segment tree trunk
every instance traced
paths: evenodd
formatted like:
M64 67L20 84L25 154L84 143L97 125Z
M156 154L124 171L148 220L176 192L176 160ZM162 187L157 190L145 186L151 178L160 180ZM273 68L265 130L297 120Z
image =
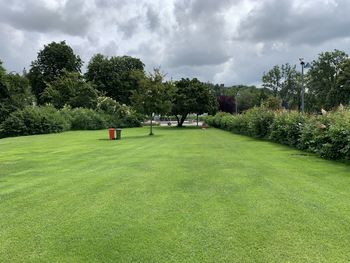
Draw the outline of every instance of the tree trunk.
M153 115L152 113L150 127L150 131L149 135L153 135Z
M183 124L187 117L187 114L184 114L183 116L182 114L180 119L176 116L178 123L178 127L183 127Z
M177 126L180 127L180 121L178 116L176 115L175 115L177 122Z

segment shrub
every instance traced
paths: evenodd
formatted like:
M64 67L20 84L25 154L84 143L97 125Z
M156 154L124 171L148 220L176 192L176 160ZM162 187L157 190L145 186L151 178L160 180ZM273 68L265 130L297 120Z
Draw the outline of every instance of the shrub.
M99 112L97 112L91 109L81 108L77 108L71 109L70 107L66 107L61 110L62 117L63 116L70 121L72 130L93 130L104 129L108 127L108 118L106 114Z
M294 111L290 112L286 111L279 111L275 113L274 120L270 128L271 128L270 139L273 141L283 144L290 145L295 147L299 145L302 129L305 123L305 115L301 113Z
M247 128L245 134L258 138L265 138L269 136L270 132L270 127L274 119L274 112L263 107L254 107L246 112L243 116L243 119L245 119L247 124Z
M345 159L350 160L350 110L343 110L336 112L331 112L324 115L309 115L293 111L271 111L264 107L258 107L249 110L240 115L233 115L225 113L219 113L214 116L208 116L204 119L209 125L236 133L243 134L259 138L267 138L276 142L296 147L300 149L312 152L328 159Z
M36 107L28 106L23 109L15 111L1 124L0 129L0 133L1 137L15 136L26 135L41 134L61 132L61 131L68 130L70 126L69 121L64 118L56 109L51 106Z
M113 115L116 111L117 108L120 107L120 104L113 99L109 97L103 96L97 98L97 110L104 112L107 114Z
M124 104L122 105L109 97L99 97L98 100L97 109L101 112L105 113L107 122L110 127L118 127L122 128L129 127L141 127L142 116L138 114L130 107Z
M262 102L262 106L268 109L273 110L278 110L282 108L282 101L280 99L273 96L271 96L266 99L266 100Z
M315 116L308 119L308 121L303 129L300 140L300 148L319 154L322 157L329 159L350 159L350 112L337 112L333 113L329 113L325 115Z

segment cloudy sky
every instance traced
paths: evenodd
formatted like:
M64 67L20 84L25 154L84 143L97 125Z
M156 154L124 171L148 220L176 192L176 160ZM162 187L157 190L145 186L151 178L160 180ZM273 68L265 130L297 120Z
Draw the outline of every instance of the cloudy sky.
M173 79L184 77L197 77L201 80L228 85L241 84L259 84L263 72L269 70L273 65L285 63L297 64L299 56L309 60L315 59L320 52L338 49L350 53L350 0L344 0L126 0L0 0L0 59L4 61L7 71L21 71L25 66L28 70L31 61L35 59L38 51L48 42L65 40L82 58L86 65L93 54L100 53L110 56L128 55L138 57L145 63L148 71L159 66Z

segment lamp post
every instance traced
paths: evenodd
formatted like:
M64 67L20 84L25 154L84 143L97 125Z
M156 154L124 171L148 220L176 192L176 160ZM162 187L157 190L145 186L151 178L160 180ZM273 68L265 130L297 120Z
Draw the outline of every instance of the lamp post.
M153 121L154 113L151 113L151 118L150 127L150 131L149 135L152 135L150 136L154 135L153 130Z
M237 92L235 98L235 108L236 116L238 113L238 96L240 95L238 91Z
M304 67L305 63L303 58L299 58L299 59L301 66L301 110L303 114L305 111L305 96L304 79Z

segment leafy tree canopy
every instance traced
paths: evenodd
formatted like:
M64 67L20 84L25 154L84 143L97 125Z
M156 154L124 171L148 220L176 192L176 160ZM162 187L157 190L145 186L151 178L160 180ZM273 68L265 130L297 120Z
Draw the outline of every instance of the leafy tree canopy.
M151 120L151 124L152 126L153 113L162 115L166 114L170 112L172 107L172 99L174 95L174 87L173 83L169 82L164 82L165 75L161 73L160 69L156 68L153 73L151 73L146 76L139 72L134 72L134 78L138 79L139 89L135 91L132 96L132 101L135 109L144 114L148 116ZM153 134L151 125L150 135Z
M216 99L211 90L211 86L206 83L200 82L197 78L191 79L185 78L187 79L182 78L181 80L175 82L176 92L173 101L174 104L172 110L172 114L174 114L177 119L178 125L180 127L182 126L188 114L193 113L201 114L204 113L211 113L216 111L218 105Z
M350 104L350 59L346 59L341 63L340 68L339 74L337 79L336 90L332 90L333 105L339 105L340 103L348 105Z
M219 111L231 113L234 113L236 108L236 104L233 96L222 95L218 97Z
M57 108L62 108L66 105L73 107L71 108L78 107L91 108L95 108L97 103L98 92L91 83L85 81L81 75L76 72L72 72L64 71L62 76L55 80L49 83L47 83L47 87L43 93L42 92L41 100L45 102L53 104Z
M87 68L87 71L85 75L87 80L92 81L96 85L97 89L106 93L106 95L123 104L131 104L130 97L133 92L139 88L139 83L133 72L138 71L142 74L144 74L144 65L140 59L128 56L114 57L109 58L101 54L95 54L90 61Z
M38 99L38 103L42 102L40 99L42 92L46 89L46 84L57 79L62 75L64 70L71 72L80 72L82 64L83 63L79 56L74 54L73 49L64 41L58 43L54 42L44 46L44 48L38 52L38 55L36 60L32 62L30 70L28 76L33 92Z
M313 61L310 68L307 73L307 81L308 95L309 99L306 101L306 105L309 110L314 110L319 111L321 108L328 109L328 110L336 106L341 101L340 96L349 96L346 90L342 89L343 88L338 89L344 82L344 80L338 80L341 72L343 77L347 74L343 71L348 69L345 64L348 56L345 52L338 50L333 50L335 51L321 53L317 59ZM346 92L346 94L342 93L338 93L339 91Z
M28 105L32 105L34 99L31 93L29 85L28 79L18 74L7 74L5 69L2 65L2 63L0 60L0 123L4 121L10 114L18 109L21 109Z
M269 71L263 75L262 79L263 83L262 86L268 89L272 90L273 96L281 98L285 107L289 108L293 108L297 109L300 108L301 79L301 75L296 69L296 65L291 65L287 63L280 66L276 65Z

